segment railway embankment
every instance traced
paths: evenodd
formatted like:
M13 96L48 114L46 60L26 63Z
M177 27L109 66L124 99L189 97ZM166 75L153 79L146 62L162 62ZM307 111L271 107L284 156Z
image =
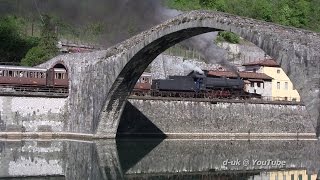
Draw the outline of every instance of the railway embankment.
M227 102L193 101L171 100L129 99L124 111L120 122L120 126L118 130L118 136L135 135L143 135L165 136L174 138L177 137L198 137L202 138L211 137L296 137L315 137L315 129L313 126L308 113L304 105L298 104L279 104L251 103Z
M270 104L249 102L243 103L235 101L228 101L218 102L194 100L156 99L135 99L129 99L123 112L118 131L118 136L166 136L170 138L182 138L241 137L258 137L260 138L267 137L311 138L315 137L315 131L304 105L298 104ZM39 138L63 138L67 137L80 138L95 138L94 132L85 134L78 132L72 132L67 130L67 125L71 123L75 123L69 116L67 98L25 97L0 96L0 137L9 138L18 138L22 137ZM82 128L92 129L91 125L81 124L77 124L79 129Z

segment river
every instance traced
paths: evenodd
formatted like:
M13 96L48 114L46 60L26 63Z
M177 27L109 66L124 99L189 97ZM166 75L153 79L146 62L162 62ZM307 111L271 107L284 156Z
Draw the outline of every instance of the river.
M158 179L200 179L219 179L223 180L240 179L272 179L285 180L297 179L316 180L320 167L320 142L315 140L261 140L199 139L116 139L91 141L77 140L14 140L2 139L0 143L0 179L78 179Z

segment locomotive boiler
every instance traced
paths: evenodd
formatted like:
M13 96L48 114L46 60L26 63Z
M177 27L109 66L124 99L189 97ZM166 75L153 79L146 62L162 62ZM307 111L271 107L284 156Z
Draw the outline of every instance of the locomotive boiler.
M153 80L151 87L151 96L174 97L197 98L244 98L249 95L249 94L244 91L244 81L239 78L235 79L230 79L223 77L220 78L208 77L204 74L201 74L194 71L187 76L169 76L169 79L163 79Z

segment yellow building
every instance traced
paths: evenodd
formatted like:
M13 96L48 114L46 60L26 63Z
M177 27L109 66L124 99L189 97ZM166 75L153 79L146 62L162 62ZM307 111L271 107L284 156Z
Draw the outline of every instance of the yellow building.
M248 63L243 65L244 66L246 71L250 71L254 72L263 73L273 78L272 83L272 96L272 100L291 101L300 101L300 96L296 89L294 87L290 79L289 78L278 64L272 59L264 59L262 60Z
M270 172L269 176L269 180L316 180L317 178L317 174L307 174L307 171L305 170L290 170L288 171L280 171Z

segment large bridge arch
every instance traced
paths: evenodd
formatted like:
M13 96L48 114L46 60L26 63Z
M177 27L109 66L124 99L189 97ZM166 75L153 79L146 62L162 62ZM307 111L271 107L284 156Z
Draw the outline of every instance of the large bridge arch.
M319 131L320 118L319 113L320 109L319 104L319 91L320 37L318 33L311 32L299 29L291 28L260 21L217 12L198 11L194 11L176 17L127 40L107 50L106 60L116 58L117 69L121 70L115 73L115 78L104 101L96 129L96 135L99 137L114 137L118 128L119 120L127 98L136 81L149 64L162 52L171 46L181 41L191 37L211 31L224 30L233 32L250 41L262 49L270 56L274 57L288 75L299 92L313 120L314 127Z

